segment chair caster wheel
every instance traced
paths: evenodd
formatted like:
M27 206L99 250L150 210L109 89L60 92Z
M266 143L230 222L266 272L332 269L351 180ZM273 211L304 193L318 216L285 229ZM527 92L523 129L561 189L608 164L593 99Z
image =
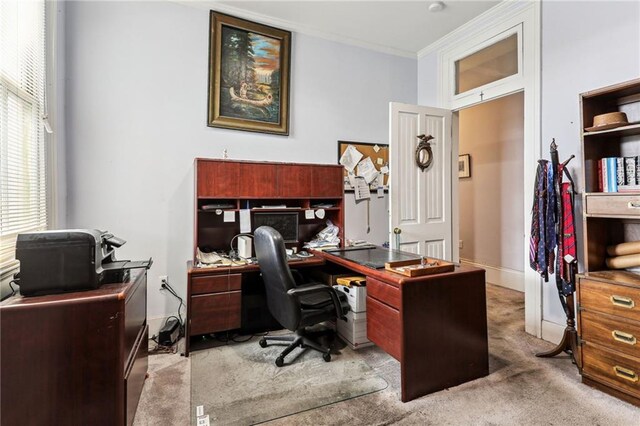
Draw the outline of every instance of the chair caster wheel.
M267 343L266 339L262 338L261 340L260 338L259 345L263 348L267 347Z
M275 363L277 367L282 367L284 365L284 361L283 357L278 357L277 359L276 357Z
M330 353L326 353L322 355L324 362L330 362L331 360L331 355Z

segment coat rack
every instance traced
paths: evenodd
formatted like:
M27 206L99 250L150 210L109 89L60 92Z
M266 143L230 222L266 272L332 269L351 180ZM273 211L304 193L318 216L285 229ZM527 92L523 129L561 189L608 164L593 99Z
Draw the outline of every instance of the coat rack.
M536 354L537 357L553 357L563 352L569 353L575 364L578 341L575 319L575 305L574 301L575 277L577 270L577 258L566 260L564 253L560 249L561 245L559 244L556 256L555 267L555 279L560 301L566 316L566 325L561 342L552 350ZM555 192L554 196L546 199L556 200L553 207L547 206L547 208L555 208L555 221L554 226L556 242L560 243L565 236L565 221L562 191L562 184L563 176L567 176L570 201L570 206L573 211L575 196L575 188L574 181L565 166L576 156L572 155L565 161L560 164L555 138L550 145L551 166L553 170L552 190ZM535 187L536 198L533 202L538 202L538 197L542 196ZM573 232L575 233L575 219L572 219ZM547 278L546 271L543 277ZM551 190L548 186L547 191Z

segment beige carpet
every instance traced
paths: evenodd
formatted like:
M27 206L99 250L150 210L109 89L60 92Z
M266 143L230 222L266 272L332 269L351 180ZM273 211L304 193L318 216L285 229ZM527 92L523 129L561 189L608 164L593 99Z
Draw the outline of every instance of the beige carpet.
M269 425L415 425L640 425L640 409L582 384L576 368L566 356L549 359L536 359L534 353L553 347L548 343L524 333L524 302L522 293L487 285L488 300L490 365L490 376L402 404L399 399L399 363L374 346L354 352L390 384L385 390L301 413L270 422ZM177 355L159 355L150 357L150 377L147 381L135 421L135 425L189 425L189 361ZM167 402L172 402L173 411L166 408Z
M333 354L331 362L324 362L318 352L298 348L288 355L282 368L277 367L274 361L285 346L271 345L262 349L258 344L258 337L248 341L191 353L191 409L195 411L197 406L203 406L204 415L208 415L212 423L234 425L256 424L385 389L388 385L357 353L332 345L332 351L341 352Z

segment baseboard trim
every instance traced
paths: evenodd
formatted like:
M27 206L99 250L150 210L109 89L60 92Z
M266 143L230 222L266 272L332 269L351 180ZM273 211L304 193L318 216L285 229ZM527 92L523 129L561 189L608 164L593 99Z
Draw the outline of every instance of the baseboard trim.
M555 323L550 321L542 320L541 334L541 338L546 341L556 344L560 343L564 334L565 325Z
M486 273L486 282L517 291L524 292L524 274L523 272L505 268L495 267L473 262L466 259L461 259L461 263L471 266L473 266L485 269Z

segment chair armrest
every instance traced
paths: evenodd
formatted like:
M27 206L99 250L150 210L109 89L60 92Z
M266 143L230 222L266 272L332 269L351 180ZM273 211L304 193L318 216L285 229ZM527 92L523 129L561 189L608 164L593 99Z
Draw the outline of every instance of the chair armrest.
M346 320L339 300L335 290L331 287L323 284L314 284L295 288L288 290L287 293L290 297L295 297L297 300L302 295L320 293L329 293L335 308L336 314L339 319Z

